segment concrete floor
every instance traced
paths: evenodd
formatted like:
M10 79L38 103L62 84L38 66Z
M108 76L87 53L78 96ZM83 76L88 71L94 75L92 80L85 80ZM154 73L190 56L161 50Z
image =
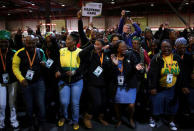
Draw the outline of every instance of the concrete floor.
M127 126L128 125L121 125L120 128L115 128L112 124L106 127L101 125L97 122L93 121L93 124L94 128L90 130L86 129L81 126L79 130L77 131L170 131L168 127L167 126L163 124L158 127L153 129L148 126L148 124L143 124L137 123L137 127L136 129L132 129ZM68 125L68 124L63 127L58 128L55 124L48 123L46 129L46 131L73 131L72 126ZM189 128L191 129L180 129L177 131L194 131L194 128ZM23 131L27 131L27 128L23 129L21 130Z
M156 128L150 128L148 124L147 123L149 122L142 122L138 121L136 124L136 129L132 129L127 125L128 121L125 117L122 117L123 123L122 121L122 125L118 128L115 128L114 123L109 124L109 126L105 126L101 125L98 121L92 120L93 127L94 128L89 130L83 127L82 117L80 120L80 129L77 131L170 131L167 125L162 122L163 121L158 122L158 127ZM176 124L177 122L178 131L194 131L194 119L187 119L183 118L182 117L180 121L178 117ZM43 131L73 131L72 126L68 124L65 124L64 127L56 127L57 121L54 122L47 122L46 125L46 129ZM28 131L28 127L24 127L26 126L24 123L25 123L25 119L24 118L21 122L20 120L21 126L21 131ZM22 122L23 120L23 123Z

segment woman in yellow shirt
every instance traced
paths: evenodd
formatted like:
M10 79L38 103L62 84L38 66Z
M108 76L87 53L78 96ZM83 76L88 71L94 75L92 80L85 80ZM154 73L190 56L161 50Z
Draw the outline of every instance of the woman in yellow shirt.
M169 118L168 120L170 129L174 131L178 129L177 128L174 122L174 117L173 117L176 113L178 108L176 92L177 92L177 87L180 87L181 81L181 60L179 56L172 53L172 47L169 41L170 40L164 40L161 45L161 53L156 54L153 58L151 62L149 74L149 85L151 94L152 112L153 118L150 119L150 121L149 125L152 127L156 127L156 121L155 123L156 117L157 119L159 115L165 115Z
M61 48L59 52L60 53L58 63L55 70L55 77L59 79L59 84L58 82L59 90L59 94L62 112L62 116L58 123L59 127L63 126L65 122L69 119L68 116L68 107L70 103L71 102L73 128L75 130L79 129L79 123L78 125L79 115L79 108L80 98L82 91L83 85L81 63L79 55L79 52L82 50L76 47L76 46L79 41L79 35L75 32L74 32L67 36L66 43L66 48Z

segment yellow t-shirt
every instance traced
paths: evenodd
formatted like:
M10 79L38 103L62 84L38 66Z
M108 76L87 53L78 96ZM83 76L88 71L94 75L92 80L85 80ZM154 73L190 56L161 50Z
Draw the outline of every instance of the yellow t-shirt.
M163 56L164 66L161 70L160 86L163 87L171 88L172 87L176 84L177 78L178 74L179 76L180 70L180 69L178 65L178 62L173 60L173 54L170 55L166 57L164 57ZM168 74L172 74L173 76L172 81L171 83L167 83L167 76ZM171 68L171 72L170 70Z

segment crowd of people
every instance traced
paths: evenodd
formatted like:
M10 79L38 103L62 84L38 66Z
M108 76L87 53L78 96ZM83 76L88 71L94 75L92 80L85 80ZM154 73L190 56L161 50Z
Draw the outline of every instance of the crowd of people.
M164 119L167 121L170 129L176 131L177 129L174 118L177 113L185 113L194 114L194 32L190 31L186 29L182 32L178 32L170 28L167 23L161 25L158 30L154 35L148 26L143 32L139 25L130 18L125 15L124 9L121 13L121 17L119 25L115 28L101 32L91 24L93 28L84 27L83 24L81 11L77 12L78 24L78 32L74 31L70 33L67 29L63 28L60 35L47 30L46 34L42 35L38 25L36 32L29 28L27 37L23 38L21 29L19 29L13 40L10 32L5 30L0 30L0 54L1 58L0 63L0 130L5 129L5 117L9 116L10 123L13 128L19 128L19 123L17 119L16 101L22 101L17 98L17 90L21 88L23 97L19 97L25 101L25 107L28 118L29 130L35 130L36 126L43 129L48 116L54 116L52 119L58 118L57 126L62 127L66 123L72 124L74 130L79 130L80 116L83 115L82 119L85 127L89 129L93 129L92 119L97 119L102 125L108 126L114 116L115 120L115 127L119 128L122 123L122 115L128 119L128 123L131 128L136 129L135 114L137 106L144 105L142 108L148 108L149 124L150 128L156 128L159 120ZM10 115L6 115L5 110L9 108ZM34 117L38 119L38 124L35 122ZM134 32L132 32L132 27L134 27ZM54 112L49 113L50 109ZM140 102L140 105L135 103Z

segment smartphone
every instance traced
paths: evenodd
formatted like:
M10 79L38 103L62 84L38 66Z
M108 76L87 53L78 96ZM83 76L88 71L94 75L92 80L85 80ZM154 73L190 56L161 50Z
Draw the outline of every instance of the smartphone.
M130 18L131 16L131 11L127 10L125 12L125 16Z

